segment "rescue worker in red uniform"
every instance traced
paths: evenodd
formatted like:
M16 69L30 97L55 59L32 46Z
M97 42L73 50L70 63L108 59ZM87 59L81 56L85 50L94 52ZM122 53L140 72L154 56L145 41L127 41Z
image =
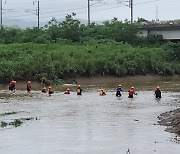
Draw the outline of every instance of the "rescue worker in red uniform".
M64 93L65 94L70 94L70 89L68 87Z
M31 81L28 81L27 85L27 89L28 95L30 93L31 89Z
M15 91L15 87L16 81L14 80L12 80L9 85L9 90L16 92Z
M129 94L128 98L133 98L134 93L136 96L137 94L136 92L135 94L134 88L135 87L131 87L128 92L129 92Z

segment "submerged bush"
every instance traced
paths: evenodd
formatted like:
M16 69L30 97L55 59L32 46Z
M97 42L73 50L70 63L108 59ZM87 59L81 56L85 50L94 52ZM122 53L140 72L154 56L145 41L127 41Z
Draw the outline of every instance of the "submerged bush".
M23 122L19 119L15 119L14 121L10 122L6 122L2 121L1 124L2 129L3 128L8 126L12 126L17 127L21 126Z

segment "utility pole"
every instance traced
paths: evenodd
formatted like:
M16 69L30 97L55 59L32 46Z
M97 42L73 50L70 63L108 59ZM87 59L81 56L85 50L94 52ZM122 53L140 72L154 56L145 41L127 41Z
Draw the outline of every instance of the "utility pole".
M159 16L157 15L159 15L158 6L157 4L156 7L156 22L160 21L159 20Z
M124 1L118 0L116 1L120 4L122 4L130 8L130 22L133 23L133 0L126 0ZM129 4L124 4L127 3Z
M37 20L38 24L38 30L40 28L39 23L40 23L39 20L40 15L40 11L39 0L38 2L38 7L37 11L38 21Z
M1 18L1 30L2 28L2 23L3 25L2 20L2 13L3 9L2 4L2 0L1 1L1 14L0 12L1 16L0 14Z
M130 4L131 14L131 23L133 23L133 0L130 0Z
M90 25L91 21L91 20L90 17L91 19L90 14L90 7L95 4L98 3L99 3L103 0L88 0L88 25ZM96 1L96 3L92 4L90 4L90 1Z
M37 27L39 30L40 26L39 27L40 19L40 2L38 1L33 1L33 5L35 5L35 2L37 2L37 6L38 5L36 9L36 10L26 10L26 12L31 12L37 16ZM35 13L33 12L35 11Z
M90 25L90 0L88 0L88 25Z

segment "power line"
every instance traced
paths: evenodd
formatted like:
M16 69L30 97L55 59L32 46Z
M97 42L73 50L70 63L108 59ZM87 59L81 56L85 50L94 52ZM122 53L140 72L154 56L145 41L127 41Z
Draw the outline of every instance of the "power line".
M160 0L151 0L149 1L148 1L136 3L133 5L138 5L152 3L153 2L162 1ZM90 12L95 12L105 10L113 9L121 7L124 7L122 6L116 6L114 7L107 8L103 9L93 10ZM68 11L68 10L62 10L64 11L56 11L41 13L42 14L46 14L55 13L60 12L58 13ZM12 17L20 17L25 16L23 17L31 16L29 15L23 15L19 16L9 16ZM40 19L48 18L49 17L53 17L51 16L43 16L45 17L40 17ZM80 8L76 8L75 10L78 10L87 8L88 7L84 7ZM78 14L84 13L87 11L82 11L80 12L75 12ZM31 18L27 19L26 17L26 20L30 20L35 18ZM54 15L56 16L60 16L65 14L60 14L62 15ZM105 5L104 2L102 5ZM95 7L97 6L93 6L91 7ZM70 11L71 11L73 10L69 10ZM101 3L99 4L101 5Z
M97 3L101 3L103 0L89 0L87 1L88 3L88 7L87 5L88 11L88 24L89 26L91 22L90 19L91 21L90 17L91 19L90 14L91 11L90 10L91 6L97 4ZM90 5L90 1L93 1L91 2L95 1L95 3L91 4Z
M130 20L132 24L133 22L133 0L128 0L124 1L120 0L115 0L120 4L124 4L122 5L126 6L130 8ZM128 5L124 3L129 3L129 5Z
M150 0L152 1L148 1L136 3L133 5L145 4L154 2L161 1L163 0Z
M120 6L111 7L103 9L99 9L91 11L93 12L96 12L104 10L109 10L117 8L124 7L122 6L118 5ZM54 17L52 16L43 16L45 17L40 17L40 19L49 18ZM64 17L65 14L57 14L56 16L60 17ZM86 13L88 11L82 11L80 12L76 12L76 14ZM35 18L27 18L24 20L32 20Z
M76 10L86 9L87 7L80 7L80 8L75 8L75 9L68 10L67 8L66 10L61 10L61 11L51 11L51 12L44 12L45 13L41 12L41 14L60 13L60 12L76 11ZM134 5L139 5L139 4L150 3L151 2L157 1L157 0L153 0L153 1L148 1L148 2L135 3ZM118 4L117 3L108 3L106 4L104 3L102 5ZM22 15L20 17L24 17L29 15ZM19 15L18 16L9 16L9 17L19 17ZM99 7L99 6L93 6L93 7ZM159 1L159 0L158 0ZM126 1L127 2L127 1ZM126 5L127 6L127 5Z
M99 9L91 11L93 12L96 12L106 10L111 10L116 8L125 7L123 6L118 5L120 6L111 7L103 9ZM86 13L86 11L81 11L83 12L76 12L76 14ZM44 18L53 17L51 16L43 16L45 17L41 17L41 19ZM57 14L59 15L55 15L61 17L63 16L64 17L63 15L65 14ZM25 19L28 20L35 19L33 18L27 18L29 19Z
M11 2L11 4L18 4L22 5L31 3L32 5L33 1L29 1L31 2L23 2L25 3L19 2ZM58 1L59 3L59 0L55 0L51 1L47 0L48 1L41 1L43 2L39 1L42 3L46 3L49 2L47 3L52 2L50 3L55 2L56 4L58 3L54 1Z
M85 6L86 7L82 7L71 9L72 10L68 9L67 9L59 11L55 11L45 12L41 12L41 15L46 14L56 13L67 12L72 11L70 12L74 11L88 8ZM103 3L103 5L107 5L116 4L118 3L106 3L108 4ZM28 15L21 15L20 17L26 17L30 15ZM98 5L94 6L92 6L93 8L98 7L100 6ZM20 16L8 16L11 17L18 17ZM35 11L35 10L34 9L34 11Z

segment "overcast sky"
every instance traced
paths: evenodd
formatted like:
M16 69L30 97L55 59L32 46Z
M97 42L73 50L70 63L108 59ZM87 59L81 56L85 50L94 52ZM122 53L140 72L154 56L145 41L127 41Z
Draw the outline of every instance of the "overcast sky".
M133 0L134 6L134 20L137 20L138 17L144 18L148 20L156 19L163 20L169 20L180 19L180 0ZM87 19L87 0L39 0L40 4L40 21L47 21L54 17L57 19L64 18L66 14L70 14L73 12L77 13L76 17L80 19ZM126 19L130 20L130 11L128 0L91 0L91 21L97 21L110 20L114 17L116 17L120 20L124 20ZM27 21L37 20L37 16L35 15L37 7L37 0L30 0L3 0L3 18L8 18L8 20L17 19L23 19Z

